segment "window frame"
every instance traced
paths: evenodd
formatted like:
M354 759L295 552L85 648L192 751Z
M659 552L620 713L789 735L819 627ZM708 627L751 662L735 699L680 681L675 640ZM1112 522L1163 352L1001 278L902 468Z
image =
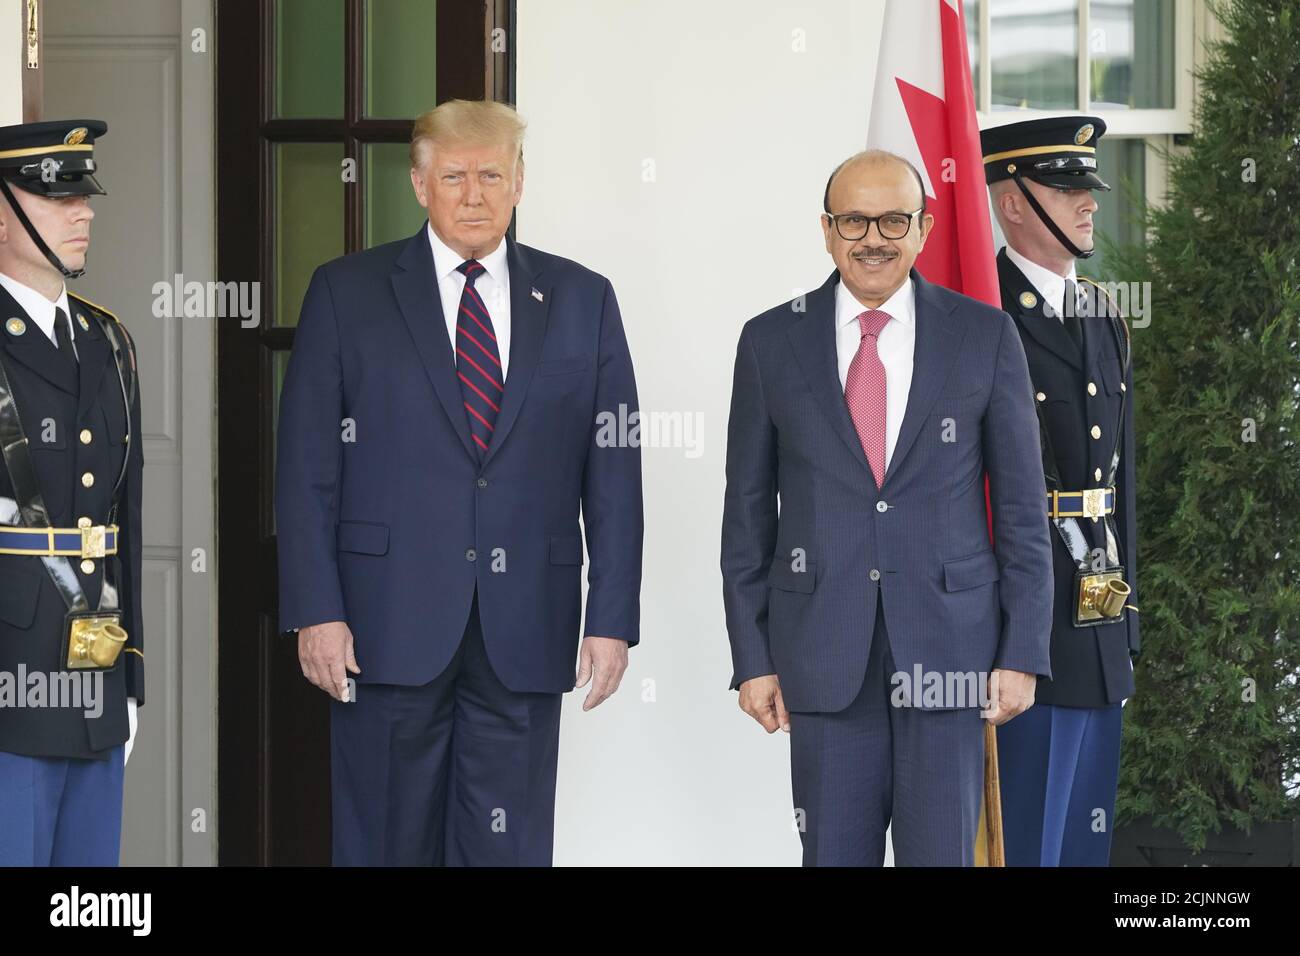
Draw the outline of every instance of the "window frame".
M1078 0L1077 23L1077 83L1078 93L1077 112L1102 118L1107 124L1107 135L1126 138L1184 134L1192 132L1193 106L1195 90L1193 73L1197 11L1193 5L1175 3L1174 52L1175 95L1173 109L1095 109L1091 103L1090 51L1089 46L1091 0ZM976 93L977 120L981 129L1029 119L1066 115L1065 111L1036 109L1010 110L991 110L991 49L987 40L991 27L991 0L979 0L976 33L979 84Z

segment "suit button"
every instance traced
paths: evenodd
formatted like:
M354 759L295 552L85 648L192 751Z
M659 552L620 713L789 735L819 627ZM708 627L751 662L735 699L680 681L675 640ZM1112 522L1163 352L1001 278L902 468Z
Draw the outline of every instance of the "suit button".
M878 569L871 569L869 573L869 578L874 582L879 581L881 575Z
M1089 382L1087 385L1087 391L1090 396L1095 396L1097 393L1097 385L1093 382Z
M1045 393L1041 391L1037 392L1035 397L1038 402L1042 402L1045 401L1046 397Z
M481 477L476 480L476 486L480 489L486 488L490 482L485 478Z
M91 518L84 516L78 519L78 528L84 529L92 527L93 523Z
M84 429L80 431L79 439L82 445L87 445L91 444L93 437L92 432L88 429Z
M1096 468L1094 471L1094 481L1100 482L1102 477L1102 473L1100 468Z
M472 548L466 550L465 554L466 560L470 561L472 562L476 560L477 554L476 550Z
M95 476L89 472L85 472L81 477L81 482L84 488L88 488L93 487L95 480Z
M88 575L94 573L95 569L95 563L91 560L82 560L80 567L82 573Z
M1093 425L1090 430L1091 437L1094 439L1099 439L1101 436L1101 430L1099 426Z
M876 503L876 510L881 513L884 513L889 507L885 501L881 500Z

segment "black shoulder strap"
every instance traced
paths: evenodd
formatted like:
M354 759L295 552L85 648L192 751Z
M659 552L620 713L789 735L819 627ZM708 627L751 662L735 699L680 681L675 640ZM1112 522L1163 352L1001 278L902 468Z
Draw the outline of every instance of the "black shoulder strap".
M31 457L29 444L22 425L14 396L3 361L0 361L0 450L12 483L22 522L29 527L50 527L49 513L38 486Z
M1081 276L1078 280L1092 286L1105 298L1108 305L1106 312L1121 360L1121 380L1126 380L1131 363L1131 341L1129 329L1120 311L1104 288L1093 280Z
M37 528L50 527L49 515L38 486L31 459L29 443L24 433L14 396L3 361L0 361L0 449L13 486L21 521L25 526ZM83 611L88 609L88 603L79 579L67 557L47 555L40 557L53 584L70 611ZM101 590L101 607L105 600L106 588Z
M111 506L110 523L115 522L117 509L128 472L131 444L139 437L131 434L132 410L136 398L137 384L136 357L133 343L124 326L113 315L97 305L70 293L94 316L112 349L123 402L127 433L122 466L111 496Z

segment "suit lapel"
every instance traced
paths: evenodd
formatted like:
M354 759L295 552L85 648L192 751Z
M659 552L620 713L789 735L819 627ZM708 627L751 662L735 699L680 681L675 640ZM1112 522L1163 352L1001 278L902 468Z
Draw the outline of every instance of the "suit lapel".
M1066 331L1060 318L1047 314L1046 305L1038 291L1016 265L1012 263L1003 248L999 252L997 260L1003 301L1013 303L1011 315L1038 343L1077 369L1082 369L1082 360L1078 349ZM1034 304L1026 306L1030 300Z
M897 471L913 444L933 406L959 355L966 328L951 315L952 304L944 302L935 292L935 288L914 269L910 273L914 284L915 296L915 338L913 360L913 373L904 416L897 441L886 470L885 485Z
M875 481L858 435L850 416L839 377L836 341L835 290L839 280L838 272L834 272L821 287L808 294L806 300L807 312L804 318L790 327L787 337L811 391L835 431L841 438L863 470L872 490L876 490Z
M81 421L98 396L100 383L111 355L111 348L97 320L82 303L69 295L69 304L75 336L75 346L78 358L79 392L77 418ZM86 323L84 328L81 323L83 317Z
M27 367L55 386L69 394L76 394L78 387L77 371L75 365L66 356L60 355L58 349L4 288L0 285L0 328L5 328L5 332L0 332L0 343L6 344L6 354ZM10 318L20 318L26 327L22 335L14 335L6 329Z
M508 369L502 402L484 464L495 455L514 425L538 364L547 329L551 286L542 278L543 272L536 268L524 249L507 237L507 262L509 271L511 323ZM540 293L540 299L532 293Z
M448 419L467 453L477 462L478 456L471 438L453 354L446 327L432 254L425 228L423 228L409 241L397 259L391 281L400 310L415 344L416 350Z

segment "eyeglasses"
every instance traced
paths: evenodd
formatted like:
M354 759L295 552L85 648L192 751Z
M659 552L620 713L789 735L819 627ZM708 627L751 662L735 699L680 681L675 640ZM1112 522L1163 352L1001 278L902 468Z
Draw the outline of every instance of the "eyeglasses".
M914 219L924 212L923 208L910 213L892 212L873 217L853 213L833 215L827 213L823 216L832 221L839 236L847 241L859 241L866 236L873 222L877 224L877 229L882 237L889 240L899 240L906 236Z

